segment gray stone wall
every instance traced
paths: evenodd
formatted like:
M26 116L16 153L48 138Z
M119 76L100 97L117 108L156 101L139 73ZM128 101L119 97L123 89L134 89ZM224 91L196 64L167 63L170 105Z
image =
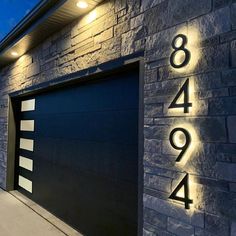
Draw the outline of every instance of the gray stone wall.
M236 0L117 0L103 2L94 12L87 15L68 26L49 38L36 48L32 50L12 64L2 69L0 74L0 186L5 188L6 171L7 125L8 94L19 90L114 59L143 50L145 55L144 82L144 153L143 162L144 166L143 207L144 218L143 235L180 236L236 236L236 230L236 51ZM170 131L175 127L181 126L189 130L192 136L191 153L185 158L185 162L179 164L175 162L178 152L171 147L168 139ZM169 58L172 52L171 41L177 33L184 33L188 38L187 48L191 53L190 63L183 69L176 70L170 66ZM186 172L190 174L190 198L194 200L190 210L186 210L182 204L169 199L170 194L183 177ZM193 104L190 113L176 112L167 108L187 78L190 82L190 99Z

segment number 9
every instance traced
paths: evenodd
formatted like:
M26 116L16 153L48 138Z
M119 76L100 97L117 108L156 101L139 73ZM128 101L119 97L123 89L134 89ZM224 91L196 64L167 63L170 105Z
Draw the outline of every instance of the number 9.
M191 137L189 133L186 129L182 128L176 128L172 130L169 137L169 140L172 147L177 150L181 150L181 151L178 156L176 160L176 162L180 162L182 158L185 153L191 142ZM185 137L185 141L184 145L177 145L174 139L174 137L177 132L181 132L183 133Z

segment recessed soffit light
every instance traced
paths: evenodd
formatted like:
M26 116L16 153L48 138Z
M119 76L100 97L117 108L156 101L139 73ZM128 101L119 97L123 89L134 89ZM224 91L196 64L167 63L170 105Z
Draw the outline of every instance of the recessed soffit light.
M85 1L81 1L77 2L77 7L82 9L86 9L88 7L88 3Z
M15 57L19 55L16 51L12 51L11 54L11 55Z

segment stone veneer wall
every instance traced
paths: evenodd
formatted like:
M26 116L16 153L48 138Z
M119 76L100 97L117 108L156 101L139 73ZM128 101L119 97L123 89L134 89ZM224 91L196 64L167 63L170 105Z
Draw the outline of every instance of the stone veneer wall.
M0 74L0 185L5 189L6 166L8 93L19 90L114 59L140 51L144 51L145 66L144 89L144 174L144 181L143 210L144 220L143 235L148 236L158 235L165 236L179 235L214 236L236 236L236 230L236 0L116 0L105 2L96 8L96 18L92 19L95 13L91 13L66 27L23 56L13 64L2 69ZM193 130L194 142L192 153L184 165L178 165L175 161L177 154L169 144L168 137L170 129L179 125ZM188 46L192 54L190 63L184 70L175 70L170 66L169 59L171 52L171 42L174 36L180 32L186 34L189 40ZM181 179L185 171L189 173L191 181L190 196L195 201L190 210L185 210L183 206L168 199L170 194ZM168 106L187 77L191 85L191 101L193 105L192 111L188 114L168 110Z

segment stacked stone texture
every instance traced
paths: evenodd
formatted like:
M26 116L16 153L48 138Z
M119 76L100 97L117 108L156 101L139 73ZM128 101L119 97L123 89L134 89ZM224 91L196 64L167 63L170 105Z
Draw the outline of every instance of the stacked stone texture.
M0 73L0 181L1 187L6 188L7 127L8 94L47 81L124 56L143 51L145 64L144 73L144 155L143 159L144 175L143 198L143 236L175 236L236 236L236 0L116 0L114 1L105 1L96 8L96 19L89 22L91 15L87 15L77 20L49 38L36 48L30 51L14 63L2 69ZM192 29L198 30L198 43L194 47L198 52L198 57L194 68L177 73L170 65L171 41L178 31L184 32L191 41ZM194 129L198 138L195 144L194 150L184 167L180 168L175 164L176 154L171 148L168 139L170 128L176 124L186 124L190 124ZM194 97L193 104L197 104L194 113L187 115L181 113L171 114L167 107L187 77L194 83ZM170 200L169 196L185 172L189 172L195 191L193 198L194 202L190 210L185 210L183 205Z

